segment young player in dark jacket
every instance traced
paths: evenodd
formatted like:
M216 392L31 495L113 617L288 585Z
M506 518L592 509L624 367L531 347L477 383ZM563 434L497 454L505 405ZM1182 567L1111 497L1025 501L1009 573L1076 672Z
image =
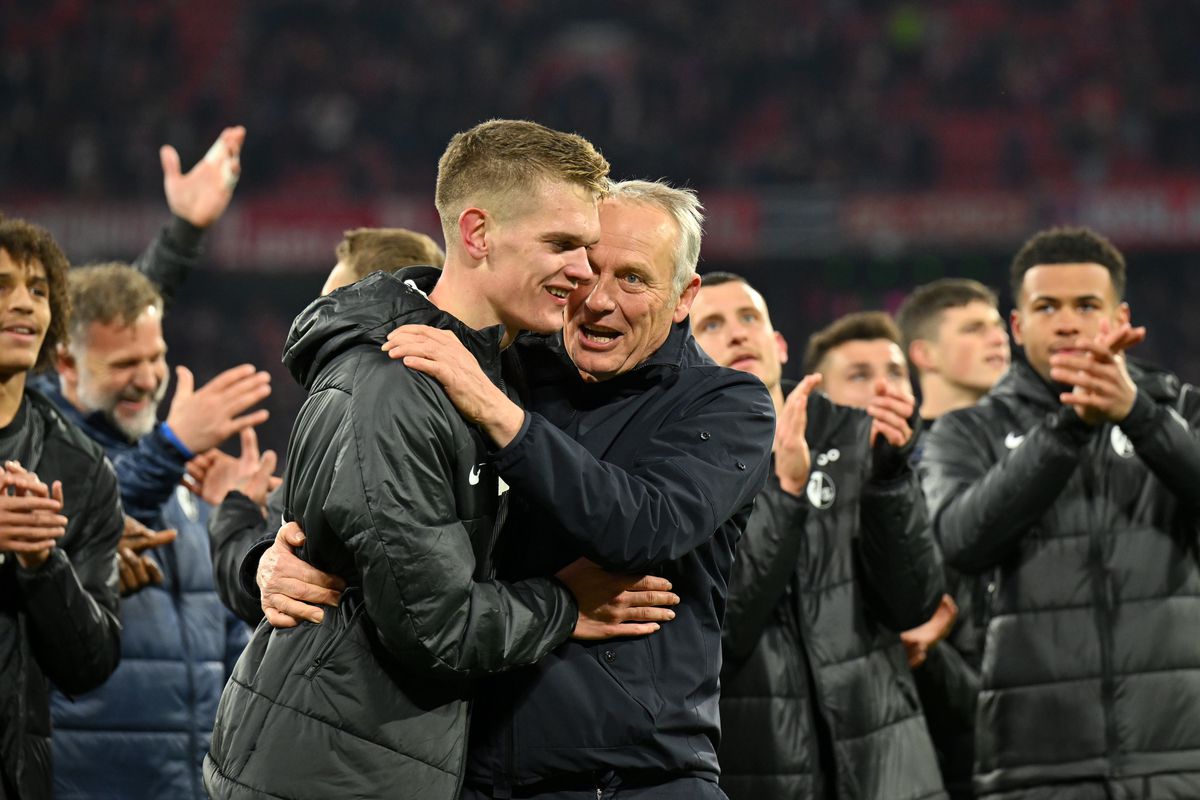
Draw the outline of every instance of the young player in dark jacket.
M1033 237L1014 258L1012 334L1026 355L976 407L950 413L936 423L928 439L921 468L946 560L962 573L991 575L985 616L987 628L977 720L976 791L984 797L1071 800L1122 797L1180 800L1200 796L1200 642L1194 634L1200 619L1200 567L1196 561L1200 474L1200 396L1173 376L1127 364L1122 352L1145 335L1129 325L1129 308L1123 302L1125 260L1108 241L1087 229L1053 229Z

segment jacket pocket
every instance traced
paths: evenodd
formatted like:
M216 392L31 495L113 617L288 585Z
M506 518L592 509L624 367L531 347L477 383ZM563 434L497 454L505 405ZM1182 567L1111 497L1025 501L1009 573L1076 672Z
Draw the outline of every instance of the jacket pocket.
M644 638L638 640L605 643L595 649L595 655L601 665L623 691L646 711L652 720L660 713L664 705L664 701L657 689L652 659L648 641Z
M312 679L335 653L346 638L355 628L366 607L361 598L361 589L354 587L344 591L337 613L326 613L326 623L334 623L335 628L328 642L321 646L305 670L304 674L306 678Z

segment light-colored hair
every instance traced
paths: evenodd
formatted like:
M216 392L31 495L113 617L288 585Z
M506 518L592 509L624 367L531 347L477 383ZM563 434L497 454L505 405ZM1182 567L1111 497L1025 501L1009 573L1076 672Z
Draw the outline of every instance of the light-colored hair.
M433 239L425 234L402 228L359 228L347 231L335 251L337 259L344 264L360 279L377 270L392 271L405 267L416 265L443 266L445 254Z
M676 223L679 233L675 250L672 286L673 295L677 300L696 273L701 247L703 232L704 210L694 190L673 187L663 181L628 180L610 184L607 197L653 206L666 212Z
M144 274L127 264L112 262L71 269L67 275L68 290L72 311L69 333L70 344L73 348L85 345L85 330L93 323L107 324L117 322L123 325L130 325L151 306L162 312L164 305L161 294Z
M459 214L473 201L484 203L502 202L500 196L532 193L540 180L560 181L579 185L599 197L605 192L608 182L609 164L590 142L576 134L560 132L530 121L493 119L454 135L439 161L435 200L447 244L456 241Z

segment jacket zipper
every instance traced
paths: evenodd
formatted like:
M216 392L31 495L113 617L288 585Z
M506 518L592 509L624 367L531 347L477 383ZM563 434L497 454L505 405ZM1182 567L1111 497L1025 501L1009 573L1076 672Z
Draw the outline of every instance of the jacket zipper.
M363 603L357 603L343 625L342 629L321 649L305 671L305 677L311 679L351 631L365 607ZM355 590L349 589L348 593Z
M1115 600L1111 577L1104 565L1104 550L1102 538L1105 528L1088 519L1089 537L1088 557L1093 585L1092 592L1096 608L1095 615L1101 659L1101 680L1102 708L1104 716L1106 749L1110 762L1117 756L1118 736L1113 710L1115 699L1115 680L1113 672L1112 657L1113 644L1112 640L1111 621ZM1092 499L1096 496L1095 478L1089 462L1083 462L1081 471L1088 510L1093 507Z

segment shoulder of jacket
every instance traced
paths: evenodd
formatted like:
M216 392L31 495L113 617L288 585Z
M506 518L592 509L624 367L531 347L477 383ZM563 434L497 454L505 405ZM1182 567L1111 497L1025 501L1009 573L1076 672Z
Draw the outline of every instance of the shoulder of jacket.
M30 411L39 415L45 422L45 441L43 447L44 454L55 450L56 455L68 455L92 465L106 461L106 454L103 447L84 433L78 426L73 423L49 400L36 393L27 393L26 397L30 402Z
M398 424L416 423L420 424L441 423L452 428L466 425L437 381L429 376L395 361L373 347L356 349L356 354L338 371L343 374L337 384L331 383L320 388L340 391L348 395L348 411L356 425L364 425L370 429L380 429Z

